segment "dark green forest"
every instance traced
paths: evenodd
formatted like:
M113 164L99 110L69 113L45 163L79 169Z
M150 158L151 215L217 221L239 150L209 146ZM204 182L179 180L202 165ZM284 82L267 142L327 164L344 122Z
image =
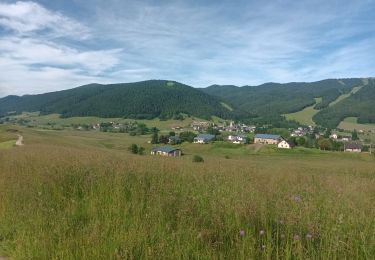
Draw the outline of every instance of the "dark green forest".
M314 118L315 122L322 126L330 128L335 128L344 118L352 116L359 117L359 123L371 123L375 122L375 96L374 79L369 79L368 84L359 91L348 98L332 106L328 105L340 96L340 95L350 93L354 87L366 85L364 79L355 78L353 79L330 79L308 83L288 83L284 84L274 83L268 83L257 86L242 86L244 87L214 85L202 90L207 93L227 100L228 103L235 104L241 109L259 115L252 121L257 123L274 124L284 127L291 126L281 115L296 112L315 104L314 98L322 98L322 102L316 104L314 108L320 110Z
M268 83L257 86L242 86L244 87L214 85L202 90L207 93L225 99L243 109L259 115L278 115L300 111L306 107L315 104L314 98L322 97L322 102L316 106L318 110L326 107L339 96L344 93L348 93L356 86L363 84L362 79L341 79L343 80L330 79L324 80L310 83L288 83L284 84L276 83Z
M140 119L150 119L154 118L167 119L173 118L178 119L184 114L209 119L213 116L261 125L267 125L271 124L276 127L287 128L298 126L296 122L287 121L282 115L299 111L307 107L316 104L314 98L321 98L322 102L315 105L316 109L321 110L314 116L314 121L323 127L334 128L346 117L358 117L359 123L375 123L375 79L355 79L329 79L310 83L302 82L295 82L282 84L276 83L268 83L257 86L246 86L240 87L228 85L214 85L203 89L195 88L173 81L153 80L131 83L103 85L99 84L91 84L72 89L36 95L10 96L0 99L0 116L11 112L15 113L39 111L43 114L58 113L63 117L82 116L117 117ZM345 99L331 106L329 104L343 94L350 93L356 86L363 86L359 91Z
M375 123L375 79L369 79L368 84L356 93L351 95L344 100L336 104L321 111L314 116L314 121L320 125L325 126L329 128L335 128L343 120L347 117L358 117L358 123Z
M250 117L250 114L235 109L232 111L222 105L220 99L207 94L199 90L177 82L158 80L145 81L133 83L104 85L94 84L87 85L73 89L37 95L28 95L20 97L14 96L9 96L0 100L0 113L5 114L6 112L13 111L17 113L25 111L39 111L43 114L58 113L63 117L82 116L117 117L144 119L149 119L157 117L165 119L176 117L181 113L203 118L208 119L212 116L217 116L223 118L243 118Z

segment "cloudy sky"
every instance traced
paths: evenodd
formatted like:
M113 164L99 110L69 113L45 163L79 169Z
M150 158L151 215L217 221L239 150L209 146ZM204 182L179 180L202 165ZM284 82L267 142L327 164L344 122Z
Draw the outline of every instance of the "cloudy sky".
M70 88L93 82L104 83L130 82L151 79L166 79L179 81L197 87L203 87L213 84L253 85L267 82L312 81L327 78L375 76L375 0L348 1L342 0L333 1L327 0L300 1L290 0L255 1L247 0L212 0L208 1L178 0L165 1L161 0L58 0L16 1L0 0L0 96L11 94L31 94Z

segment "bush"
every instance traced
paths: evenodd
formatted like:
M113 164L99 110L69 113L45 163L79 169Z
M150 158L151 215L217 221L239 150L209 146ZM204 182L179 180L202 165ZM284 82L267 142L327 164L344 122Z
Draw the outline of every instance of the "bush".
M135 144L132 144L132 145L128 147L128 149L131 153L135 154L144 155L145 148L143 147L141 147Z
M143 147L139 147L138 150L138 154L140 155L144 155L145 148Z
M138 154L138 146L135 144L131 144L133 145L129 146L128 150L132 153L134 154Z
M194 155L192 161L195 162L204 162L204 160L201 156L197 155Z

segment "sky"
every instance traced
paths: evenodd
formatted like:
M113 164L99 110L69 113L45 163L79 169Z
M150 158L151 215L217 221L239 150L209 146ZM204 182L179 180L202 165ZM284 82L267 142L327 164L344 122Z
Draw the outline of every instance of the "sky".
M172 0L168 1L162 0L53 0L17 1L0 0L0 96L42 93L71 88L90 83L109 83L132 82L151 79L175 80L196 87L206 87L213 84L256 85L267 82L314 81L328 78L375 77L375 0L348 1L318 0L272 0L268 1L238 0Z

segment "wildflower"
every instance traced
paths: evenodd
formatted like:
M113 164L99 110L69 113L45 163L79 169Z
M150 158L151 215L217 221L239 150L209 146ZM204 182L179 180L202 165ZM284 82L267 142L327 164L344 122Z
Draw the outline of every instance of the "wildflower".
M267 249L266 248L266 245L262 245L261 248L263 250Z
M295 234L293 238L295 241L299 241L300 240L300 236L296 234L296 236Z
M265 231L264 230L260 230L259 234L261 235L259 236L263 236L265 233Z
M244 236L245 235L245 231L244 230L240 230L239 233L240 236Z
M306 235L306 239L309 240L311 240L313 236L311 235L313 234L307 233Z

